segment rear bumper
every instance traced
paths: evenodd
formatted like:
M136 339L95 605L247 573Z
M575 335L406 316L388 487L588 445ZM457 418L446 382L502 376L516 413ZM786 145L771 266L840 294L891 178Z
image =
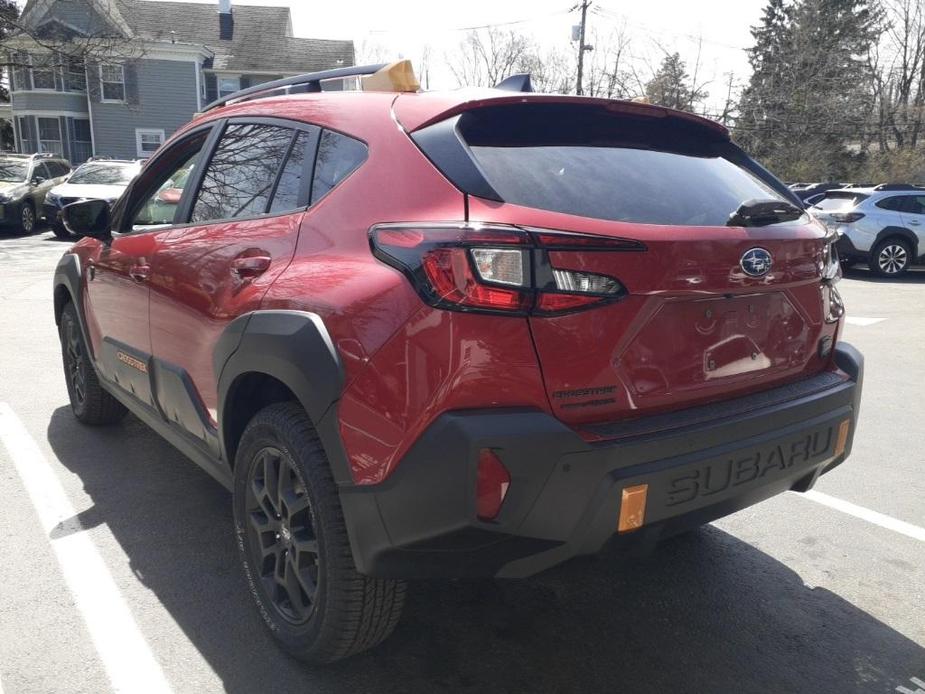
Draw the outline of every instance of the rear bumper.
M679 413L675 428L651 427L651 420L641 420L638 427L623 427L617 440L591 445L550 415L534 411L501 410L446 413L436 420L382 485L341 489L341 499L358 570L369 575L407 578L500 576L519 577L534 574L577 555L595 553L607 542L646 547L667 536L729 514L787 490L805 491L850 454L861 392L863 358L853 347L841 343L836 350L836 362L847 377L830 371L794 386ZM491 523L477 520L475 510L476 461L480 448L492 448L510 471L512 482L498 518ZM616 532L623 488L647 483L648 495L643 528L619 536ZM838 434L847 420L847 440Z
M869 255L868 251L861 250L855 246L851 238L846 233L841 233L835 245L840 258L860 259L865 258Z

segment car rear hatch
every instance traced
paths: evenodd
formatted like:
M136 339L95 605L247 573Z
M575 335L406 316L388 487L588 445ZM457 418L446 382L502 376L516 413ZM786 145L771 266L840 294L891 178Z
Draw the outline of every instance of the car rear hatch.
M753 392L820 371L825 365L818 346L825 335L834 340L835 325L826 324L819 282L825 261L824 229L789 204L795 202L786 188L731 144L724 129L695 117L632 103L545 98L535 101L484 103L441 120L431 120L412 136L441 171L468 193L468 221L517 226L540 239L545 231L575 235L570 243L551 243L541 258L558 272L572 271L572 277L610 277L622 288L618 295L528 316L550 403L557 417L572 425L615 420L672 410ZM767 200L792 214L759 218L740 205L749 200Z

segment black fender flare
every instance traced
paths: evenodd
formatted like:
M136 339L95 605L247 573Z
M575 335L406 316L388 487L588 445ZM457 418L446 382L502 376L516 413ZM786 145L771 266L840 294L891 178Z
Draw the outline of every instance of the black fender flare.
M64 254L57 264L54 274L53 286L54 317L56 325L60 325L60 320L65 304L69 301L74 303L77 311L78 321L85 345L90 353L91 361L95 364L95 357L86 326L82 287L82 270L80 258L77 254L70 252Z
M918 238L916 234L908 228L895 226L888 226L881 230L877 235L871 247L871 256L873 253L873 249L883 240L890 237L899 237L910 243L912 251L913 258L919 257Z
M218 414L221 453L224 460L233 465L229 452L230 418L224 416L226 406L234 396L234 389L241 376L257 373L273 377L289 388L301 404L315 428L327 455L335 482L339 485L353 484L347 459L339 434L336 407L344 388L345 378L342 364L332 340L320 316L310 312L294 310L258 310L239 317L230 323L216 344L213 356L213 366L218 386Z

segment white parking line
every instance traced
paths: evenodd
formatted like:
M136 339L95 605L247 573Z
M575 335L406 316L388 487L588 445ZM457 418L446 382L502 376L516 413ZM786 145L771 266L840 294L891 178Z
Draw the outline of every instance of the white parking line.
M887 529L920 541L925 542L925 528L920 527L891 517L826 494L813 490L803 493L797 493L796 496L821 504Z
M875 318L865 317L847 316L845 319L847 324L865 327L876 324L885 320L885 318Z
M86 533L76 532L50 541L65 580L79 609L114 690L118 692L168 693L172 690L147 644L98 551ZM0 439L7 450L37 513L46 538L58 524L73 517L75 511L55 473L11 407L5 403L0 403Z

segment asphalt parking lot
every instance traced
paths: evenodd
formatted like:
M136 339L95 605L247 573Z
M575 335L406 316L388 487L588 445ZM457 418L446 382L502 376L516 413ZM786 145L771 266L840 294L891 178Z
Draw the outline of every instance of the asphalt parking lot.
M219 485L131 416L113 429L89 429L76 424L67 404L51 301L52 269L67 246L45 231L30 236L0 235L0 654L0 692L214 691L245 692L911 692L925 688L925 453L922 443L925 372L925 269L890 282L873 279L865 269L853 270L840 286L850 315L844 336L867 357L863 406L852 459L819 481L813 496L786 494L667 543L645 558L611 554L578 560L526 581L413 584L406 613L394 636L376 651L325 669L310 670L281 654L263 628L236 563L229 496Z

